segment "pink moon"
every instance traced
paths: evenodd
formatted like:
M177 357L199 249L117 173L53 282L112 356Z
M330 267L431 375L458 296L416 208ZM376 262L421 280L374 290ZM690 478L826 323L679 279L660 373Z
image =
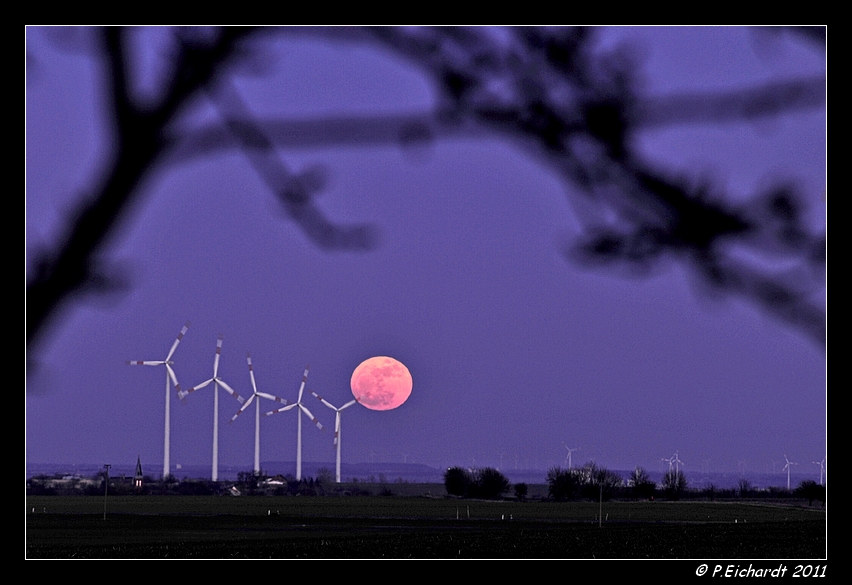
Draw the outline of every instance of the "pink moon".
M382 411L396 408L403 404L410 396L413 385L412 377L407 367L395 359L385 356L375 356L364 361L356 367L352 375L350 384L353 395L359 403L369 409Z

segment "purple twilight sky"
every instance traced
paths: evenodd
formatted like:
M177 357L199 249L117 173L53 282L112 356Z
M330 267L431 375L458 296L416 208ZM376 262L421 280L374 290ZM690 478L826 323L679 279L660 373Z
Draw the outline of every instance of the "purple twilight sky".
M237 147L161 164L143 185L103 258L131 280L126 291L108 296L78 298L56 318L36 351L38 370L27 371L26 458L41 463L135 462L138 454L153 474L162 470L165 375L162 368L127 367L126 360L162 360L186 320L192 324L174 356L175 370L184 389L211 378L217 335L224 335L219 376L244 397L251 393L245 353L251 352L258 389L294 401L305 364L311 364L307 387L338 406L352 399L348 380L358 363L373 355L389 355L405 363L413 376L413 393L401 408L377 413L356 405L343 412L343 459L348 462L383 461L541 468L562 464L566 445L576 448L574 464L591 459L612 469L662 469L660 459L678 452L686 470L781 469L785 454L816 478L826 448L826 355L824 347L805 332L766 313L740 294L710 294L688 266L678 261L661 262L645 275L578 264L561 252L579 233L577 188L561 180L550 167L498 133L444 136L414 150L392 143L291 145L279 149L278 156L293 172L322 168L327 182L316 197L316 205L333 223L374 225L380 243L370 251L325 251L308 240ZM56 245L64 220L94 182L110 153L110 119L104 110L102 57L93 47L98 30L29 27L26 31L26 240L28 276L37 249ZM259 120L285 120L360 115L404 115L430 112L440 100L429 77L405 58L378 46L314 34L269 34L251 46L260 57L227 77ZM826 110L817 105L759 119L653 126L637 131L634 147L647 159L696 181L707 179L728 198L744 198L779 179L795 181L804 197L807 223L814 233L825 232ZM609 28L597 30L599 51L626 43L645 97L695 94L825 75L826 49L802 35L737 28ZM213 386L171 403L171 464L211 463ZM219 464L252 468L254 409L227 425L240 404L220 390ZM152 91L168 57L171 29L137 29L133 55L138 95ZM296 410L261 418L261 460L295 460ZM332 433L303 428L304 460L333 462ZM205 93L180 118L181 128L216 124L220 118ZM335 414L306 392L305 402L330 432ZM824 285L814 294L824 309ZM264 400L262 413L277 407Z

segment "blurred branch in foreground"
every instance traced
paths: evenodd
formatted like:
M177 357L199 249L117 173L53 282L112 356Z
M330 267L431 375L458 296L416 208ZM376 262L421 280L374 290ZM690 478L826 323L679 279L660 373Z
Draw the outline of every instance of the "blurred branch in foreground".
M804 198L795 188L783 183L734 204L736 198L713 192L696 177L684 177L645 162L634 145L635 132L647 127L743 121L825 106L825 81L823 77L791 80L714 94L651 97L638 95L640 65L618 48L605 53L596 48L597 28L228 28L201 35L193 29L176 29L170 73L156 105L141 107L128 90L133 66L125 46L134 29L94 29L103 39L95 59L103 63L105 94L110 98L115 139L114 158L104 162L103 180L79 208L58 245L35 255L27 286L27 349L31 351L51 321L76 293L106 291L112 282L97 261L139 194L141 184L159 166L185 163L223 149L240 148L292 220L323 249L371 249L376 237L368 225L336 226L323 217L310 198L322 187L321 176L290 171L276 150L334 145L413 144L457 137L503 136L561 176L584 232L564 250L567 257L587 264L631 266L642 271L667 256L679 259L713 289L741 296L810 336L821 346L825 344L825 314L816 298L824 290L825 234L811 234L804 224ZM435 111L398 116L333 118L297 121L261 119L250 111L225 75L233 64L249 58L253 47L244 41L272 34L314 36L333 42L366 43L407 59L432 80L440 97ZM224 124L187 129L177 124L187 102L205 89L220 113ZM811 43L819 31L806 30L804 38Z
M216 86L233 63L246 58L245 40L275 29L226 27L210 35L195 29L176 29L168 74L156 103L144 105L133 96L131 79L136 72L128 50L133 29L109 27L94 30L100 41L93 57L102 68L103 92L109 105L114 143L109 150L115 154L103 163L102 179L80 203L65 227L65 231L54 248L34 251L26 289L26 340L30 366L33 351L51 323L74 296L84 293L106 293L122 285L120 278L108 273L100 261L120 223L130 212L140 195L142 184L155 172L167 149L166 135L187 110L187 104L203 90ZM305 183L280 171L286 167L254 163L272 189L281 189L277 194L288 198L289 212L317 244L327 247L368 246L370 233L362 227L341 228L327 221L310 201L309 193L303 191L298 202L291 197L295 189Z
M812 298L824 287L825 236L807 232L802 195L787 185L752 195L747 204L732 203L736 198L713 193L695 178L681 178L642 159L632 140L643 124L655 125L693 120L708 123L723 119L745 119L824 105L824 81L800 80L718 96L695 96L643 101L636 90L640 68L626 50L599 51L594 44L597 28L510 28L498 36L487 29L438 28L420 29L377 28L369 30L376 40L424 70L437 85L445 118L462 126L473 121L510 138L560 175L567 184L569 199L582 198L592 203L576 213L585 225L585 237L565 251L569 257L596 264L627 264L643 270L668 255L687 263L711 287L744 297L807 334L821 345L825 345L825 315ZM794 279L773 269L779 257L796 267Z

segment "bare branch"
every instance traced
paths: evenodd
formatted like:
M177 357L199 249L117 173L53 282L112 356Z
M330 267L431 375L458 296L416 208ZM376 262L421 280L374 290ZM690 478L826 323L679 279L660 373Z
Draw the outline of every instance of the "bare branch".
M164 131L183 104L213 79L214 75L232 56L237 42L251 31L247 29L230 29L209 45L199 46L184 44L171 84L166 89L160 107L145 112L136 106L128 86L129 66L124 45L128 29L109 27L102 30L105 91L111 99L116 143L112 149L113 159L106 162L102 181L79 206L55 250L42 252L34 261L34 269L29 276L26 299L26 329L27 347L31 349L35 345L50 319L75 295L86 291L88 284L103 282L104 278L97 266L99 256L110 237L139 194L139 187L145 176L150 173L162 150Z
M207 36L192 35L192 29L178 33L177 52L166 84L155 105L142 109L130 93L125 28L102 29L105 90L112 109L115 143L101 181L77 210L55 250L42 253L34 261L27 288L27 347L32 348L48 322L71 296L108 281L97 261L117 226L140 196L141 184L161 162L183 162L223 149L239 147L288 214L315 244L327 249L367 249L374 245L374 235L368 226L336 226L311 202L315 187L303 176L289 170L275 148L308 148L347 144L408 144L460 136L503 136L535 156L564 180L571 199L581 195L597 207L614 212L614 220L579 216L586 231L568 255L604 265L617 260L641 267L669 254L689 264L708 284L748 299L824 343L825 315L806 298L821 283L817 274L805 288L763 268L748 266L730 254L737 245L756 255L780 254L804 266L824 265L825 236L808 234L798 209L800 197L794 192L755 194L750 205L732 205L724 195L712 197L692 180L672 177L640 159L632 141L638 129L663 125L735 122L825 105L825 78L800 79L713 95L643 98L636 93L638 68L627 53L592 51L596 28L513 28L497 31L475 28L308 28L260 29L229 27ZM242 41L260 31L371 43L411 61L433 81L440 97L436 112L387 117L361 117L292 121L258 121L223 77L227 65L237 59ZM173 123L201 89L209 89L222 114L225 125L178 132ZM808 28L797 31L824 44L825 30Z
M214 98L219 107L228 129L236 138L252 165L270 189L279 199L289 216L297 222L308 237L317 245L325 249L369 250L375 247L377 238L374 228L364 225L340 227L327 220L311 200L315 189L301 177L292 173L278 156L271 141L258 123L253 122L251 114L234 87L222 81Z

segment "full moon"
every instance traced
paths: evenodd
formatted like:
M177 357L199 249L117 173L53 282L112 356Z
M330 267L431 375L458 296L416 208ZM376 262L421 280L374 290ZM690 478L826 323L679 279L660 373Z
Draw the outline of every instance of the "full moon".
M390 357L382 356L378 356L367 359L357 366L352 375L350 384L352 392L357 401L367 408L374 410L390 410L398 407L406 401L411 393L413 384L412 377L407 367L400 362Z

